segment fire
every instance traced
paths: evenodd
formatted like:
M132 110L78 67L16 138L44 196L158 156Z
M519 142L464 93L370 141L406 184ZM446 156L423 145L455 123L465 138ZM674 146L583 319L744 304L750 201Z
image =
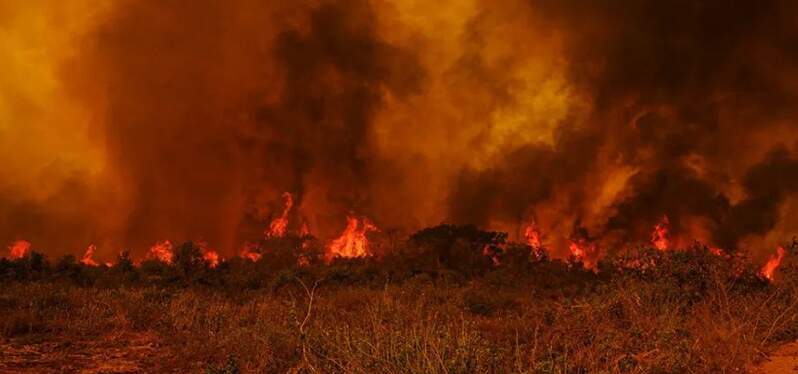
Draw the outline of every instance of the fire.
M166 264L172 264L174 255L172 243L168 240L157 243L150 248L146 256L147 259L153 259L157 260Z
M263 256L259 253L254 251L255 245L251 243L246 243L242 248L239 254L240 257L254 262L257 262Z
M27 241L23 240L18 240L12 244L9 248L10 255L9 256L10 259L20 259L26 256L30 253L31 249L31 243Z
M220 261L220 256L216 251L212 250L206 250L203 254L203 259L207 262L210 267L211 268L215 268L219 265Z
M596 244L583 239L570 242L569 249L572 256L577 260L581 262L586 269L596 270L599 251Z
M760 273L763 277L773 282L774 276L774 272L780 265L785 255L785 251L782 247L778 247L776 253L770 256L768 260L762 268L761 267Z
M99 263L97 262L93 259L93 255L96 250L96 246L93 244L88 246L80 262L81 263L86 266L99 266Z
M293 198L291 194L285 191L282 196L285 202L285 206L281 216L277 217L271 222L269 227L265 234L268 237L283 237L287 234L288 218L289 212L293 205Z
M359 219L353 216L347 216L347 226L340 236L328 245L325 257L328 262L336 257L349 258L358 258L370 256L368 240L366 234L370 231L380 231L377 227L366 218Z
M657 249L661 251L665 251L669 248L671 244L668 236L670 228L670 224L669 220L667 216L663 216L659 223L655 226L653 231L651 235L651 244Z
M542 248L542 244L541 235L535 224L531 224L525 228L524 236L528 245L533 248L536 249Z

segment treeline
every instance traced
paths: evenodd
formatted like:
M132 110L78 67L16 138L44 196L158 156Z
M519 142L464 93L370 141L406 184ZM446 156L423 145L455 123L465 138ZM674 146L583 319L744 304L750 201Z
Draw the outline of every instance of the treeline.
M323 280L328 283L351 284L398 282L422 279L439 283L464 283L478 278L515 288L534 284L537 290L580 291L600 286L610 280L619 277L634 277L657 282L666 282L688 294L703 292L710 283L727 282L733 287L758 288L767 286L769 282L758 273L758 269L742 256L719 256L700 246L686 250L664 251L641 247L633 251L604 257L594 270L585 269L578 259L550 259L545 250L518 243L508 243L506 233L479 230L474 226L440 225L414 233L408 239L387 245L383 242L377 256L357 259L325 259L323 250L313 239L290 236L265 240L259 244L260 259L256 261L235 257L223 261L214 267L204 258L201 246L189 241L175 247L172 264L154 260L146 260L136 264L127 252L122 252L111 265L87 266L70 254L53 260L35 250L19 260L0 259L0 282L48 281L68 282L83 286L110 287L144 285L221 287L235 289L277 289L297 278ZM791 270L783 267L782 272Z

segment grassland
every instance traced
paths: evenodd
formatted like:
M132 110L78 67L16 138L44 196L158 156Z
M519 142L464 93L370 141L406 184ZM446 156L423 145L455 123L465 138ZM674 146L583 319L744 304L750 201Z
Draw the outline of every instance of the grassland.
M598 273L584 270L578 263L506 254L500 266L465 261L470 267L418 257L348 260L279 268L267 257L257 262L235 260L211 268L146 263L139 267L85 267L64 258L53 264L36 257L0 262L0 274L5 274L0 289L0 372L40 373L83 372L90 373L165 372L188 373L649 373L746 373L778 345L798 338L798 272L788 261L778 269L776 282L763 280L746 260L736 256L720 257L699 248L675 252L643 250L631 257L610 257L601 261Z

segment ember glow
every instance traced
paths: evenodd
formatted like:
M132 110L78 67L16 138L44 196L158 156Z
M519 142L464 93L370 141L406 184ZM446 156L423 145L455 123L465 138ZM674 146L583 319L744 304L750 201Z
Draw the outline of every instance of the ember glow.
M328 262L335 258L359 258L371 256L372 254L369 249L369 241L367 237L367 232L374 232L380 230L366 218L358 218L354 216L347 216L347 226L338 238L329 243L325 257Z
M760 273L763 277L771 281L775 280L774 279L774 275L775 271L780 265L785 256L785 251L783 247L779 246L776 251L776 253L770 256L764 266L761 268Z
M93 256L96 250L96 246L92 244L88 246L83 256L80 261L80 263L86 266L99 266L99 263L94 260Z
M27 241L23 240L19 240L10 245L8 249L9 251L9 259L20 259L26 257L30 253L31 249L31 243Z

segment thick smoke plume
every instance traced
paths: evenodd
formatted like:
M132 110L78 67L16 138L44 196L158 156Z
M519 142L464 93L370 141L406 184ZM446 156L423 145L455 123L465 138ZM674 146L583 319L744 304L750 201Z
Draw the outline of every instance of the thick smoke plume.
M80 253L90 244L97 244L97 258L109 257L123 248L140 253L161 240L202 240L230 255L245 242L259 238L270 221L283 213L283 192L293 195L289 232L305 226L322 239L344 230L347 214L369 217L378 227L409 232L439 222L471 223L522 238L525 226L535 223L549 248L564 254L571 240L596 240L608 251L648 240L652 227L665 215L680 246L694 240L728 249L770 250L794 232L798 182L797 133L798 63L798 7L789 1L739 2L719 1L471 1L429 2L417 0L276 1L72 0L0 5L0 52L5 73L0 87L0 246L24 239L53 254Z

